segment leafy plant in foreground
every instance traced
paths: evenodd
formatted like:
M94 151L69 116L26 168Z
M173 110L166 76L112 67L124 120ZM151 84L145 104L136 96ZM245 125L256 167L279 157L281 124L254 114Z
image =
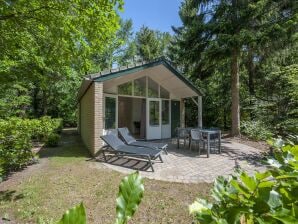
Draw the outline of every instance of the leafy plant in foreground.
M246 172L239 170L236 174L226 178L222 177L218 177L215 182L212 191L212 196L216 202L210 203L205 200L199 199L194 202L190 207L190 212L198 223L218 223L222 224L235 223L257 223L261 224L266 223L298 223L298 146L292 146L288 145L282 147L274 153L274 157L268 159L269 170L262 172L256 172L253 176L249 176Z
M68 210L64 213L62 219L56 224L85 224L86 222L86 214L85 209L83 203L80 204Z
M116 209L117 215L116 224L125 224L129 221L136 211L143 197L144 187L143 183L143 179L141 178L137 172L132 174L131 174L123 179L120 184L118 196L116 202L117 200L117 205Z
M137 171L123 178L119 186L119 192L116 201L117 206L116 209L117 216L115 224L125 224L129 221L136 211L142 199L144 190L143 180ZM86 224L87 222L86 214L85 209L83 203L82 203L65 212L61 220L56 224Z

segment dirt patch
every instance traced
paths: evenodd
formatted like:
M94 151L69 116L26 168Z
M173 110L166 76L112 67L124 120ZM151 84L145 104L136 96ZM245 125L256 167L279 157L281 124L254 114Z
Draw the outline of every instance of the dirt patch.
M229 140L235 142L250 146L257 149L261 150L265 152L269 152L270 150L270 146L266 143L268 142L262 141L254 141L244 136L240 136L242 137L229 137L225 138L225 140Z

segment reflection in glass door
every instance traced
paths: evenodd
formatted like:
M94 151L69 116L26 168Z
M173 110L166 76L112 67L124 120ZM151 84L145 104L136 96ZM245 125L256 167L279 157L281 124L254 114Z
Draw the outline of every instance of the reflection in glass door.
M164 100L164 98L161 102L162 107L161 108L162 113L161 114L162 121L161 130L161 138L170 138L171 136L171 132L170 115L170 101L168 100Z
M105 99L105 122L104 127L105 125L105 130L114 129L118 127L116 127L117 121L117 98L113 96L106 96Z
M161 100L159 99L148 99L147 102L147 126L147 139L160 139L161 137Z

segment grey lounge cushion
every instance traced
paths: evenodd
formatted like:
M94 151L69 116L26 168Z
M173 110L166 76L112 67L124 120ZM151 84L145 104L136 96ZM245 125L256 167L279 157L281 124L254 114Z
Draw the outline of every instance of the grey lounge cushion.
M149 148L133 146L131 145L127 145L120 140L117 136L113 135L106 135L100 137L113 149L117 151L131 154L140 155L148 155L152 157L157 157L161 152L161 150L154 150Z
M118 131L121 136L128 145L132 145L137 146L146 147L154 149L166 149L168 145L165 143L157 143L141 141L137 141L130 133L128 129L129 128L124 127L122 128L118 128Z
M136 140L130 133L128 129L129 128L124 127L122 128L118 128L118 131L121 136L125 141L128 144L132 144L130 143L136 142Z

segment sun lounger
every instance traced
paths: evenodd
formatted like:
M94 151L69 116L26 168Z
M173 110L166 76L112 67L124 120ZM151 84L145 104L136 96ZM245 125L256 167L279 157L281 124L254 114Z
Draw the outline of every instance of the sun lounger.
M167 150L168 144L164 143L158 143L142 141L137 141L131 134L128 129L129 128L123 127L125 128L118 128L118 131L121 137L125 142L128 145L138 146L145 147L157 150L161 150L168 154Z
M106 143L108 147L104 147L103 150L103 154L105 162L106 160L105 151L108 151L114 153L118 156L122 156L121 157L125 156L130 157L141 158L147 160L154 173L154 170L152 160L159 158L162 163L163 161L161 157L161 150L153 149L146 147L141 147L129 145L127 145L118 138L117 136L111 134L109 135L101 136L101 139Z

